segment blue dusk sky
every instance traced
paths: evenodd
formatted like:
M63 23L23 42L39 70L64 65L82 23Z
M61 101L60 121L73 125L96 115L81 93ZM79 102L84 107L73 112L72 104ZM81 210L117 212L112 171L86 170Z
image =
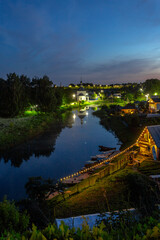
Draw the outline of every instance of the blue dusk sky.
M6 78L6 74L12 72L19 74L24 74L30 77L48 75L53 82L59 85L60 82L65 85L72 83L78 83L82 75L83 82L89 82L105 84L128 82L139 82L151 78L160 78L160 0L0 0L0 77Z

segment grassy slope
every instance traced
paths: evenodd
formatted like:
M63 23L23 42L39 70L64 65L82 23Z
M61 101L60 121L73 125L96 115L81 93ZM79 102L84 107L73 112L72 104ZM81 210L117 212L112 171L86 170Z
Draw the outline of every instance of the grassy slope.
M160 173L160 162L158 161L145 161L141 163L140 167L138 167L138 169L141 173L147 175L145 176L155 175L159 175Z
M0 118L0 150L4 150L14 146L15 145L21 143L34 137L41 133L48 128L51 123L56 125L61 124L63 119L62 115L58 115L51 113L53 114L43 114L33 115L35 116L30 115L26 117L13 118L7 119Z
M65 197L65 202L63 197L59 196L51 200L50 204L52 207L56 203L54 211L56 217L60 218L74 216L89 214L105 212L105 211L122 210L122 209L134 207L128 200L129 196L129 192L128 185L127 181L126 181L128 174L135 174L135 178L137 175L144 175L148 176L152 174L156 174L160 173L160 163L152 161L144 161L140 167L127 166L127 167L116 172L99 180L95 185L85 189L80 192L70 196L71 197Z
M127 200L126 190L127 186L127 184L124 179L128 173L136 172L136 170L129 167L125 168L125 169L118 171L115 173L100 180L93 186L83 190L77 194L71 196L64 201L63 200L62 196L58 196L56 200L56 201L62 201L61 203L56 206L56 217L63 217L74 216L84 214L95 213L99 212L110 211L120 209L131 207ZM55 200L54 198L51 202L52 204Z

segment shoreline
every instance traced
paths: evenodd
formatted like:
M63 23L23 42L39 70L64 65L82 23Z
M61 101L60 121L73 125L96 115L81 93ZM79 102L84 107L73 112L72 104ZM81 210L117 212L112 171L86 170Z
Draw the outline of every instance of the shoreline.
M11 118L3 119L5 118L0 118L0 151L4 152L5 151L22 144L44 133L52 124L56 125L65 126L65 119L67 115L67 113L71 112L66 110L65 112L44 114L39 114L34 116L24 117L15 118Z
M88 102L81 104L83 103L80 104L76 102L71 105L71 104L65 106L61 106L59 110L57 112L38 114L30 116L24 116L12 118L0 118L0 151L5 151L11 148L24 143L32 139L45 132L50 126L50 124L65 124L64 120L65 122L64 115L66 115L73 110L89 106L91 107L103 105L108 105L117 104L108 102L105 100L95 100L97 101Z

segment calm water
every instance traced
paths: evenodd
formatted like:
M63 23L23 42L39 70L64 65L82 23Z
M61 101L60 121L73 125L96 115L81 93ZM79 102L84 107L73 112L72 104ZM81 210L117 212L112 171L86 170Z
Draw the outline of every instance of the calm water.
M118 139L113 134L102 127L99 123L99 119L92 115L93 110L91 108L80 112L75 111L71 114L69 127L63 128L59 135L55 136L55 131L53 131L52 127L43 135L21 146L15 148L1 157L0 168L0 198L2 199L4 195L8 195L8 199L15 199L17 200L25 197L25 190L24 186L30 176L41 176L44 178L51 178L58 179L80 170L90 159L90 157L99 153L98 149L98 145L102 145L106 146L119 148Z

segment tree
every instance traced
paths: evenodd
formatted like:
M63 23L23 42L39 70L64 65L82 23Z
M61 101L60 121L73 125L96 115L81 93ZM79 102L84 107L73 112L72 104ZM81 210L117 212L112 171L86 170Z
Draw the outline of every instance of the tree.
M97 100L98 95L94 92L91 96L91 98L95 100L96 98Z
M69 103L73 102L73 90L71 89L64 89L60 90L62 91L62 103L63 105L67 104L71 104Z
M16 207L14 202L9 202L6 198L2 201L4 202L0 202L0 233L2 233L6 230L7 231L13 231L22 232L26 230L29 224L29 216L25 213L20 213Z
M42 201L46 200L51 193L54 192L55 188L56 188L54 182L50 178L48 179L44 179L41 176L37 177L33 177L29 178L29 181L25 184L26 192L31 200L37 200L41 202Z
M32 79L32 83L31 83L34 89L34 92L33 90L35 97L34 101L37 105L38 103L38 109L43 112L51 112L55 110L57 105L57 100L55 95L55 91L54 90L52 80L51 82L47 76L43 76L43 78L36 78Z
M151 181L148 177L141 175L137 173L131 173L127 175L126 180L126 181L128 185L129 199L130 197L129 201L134 204L132 205L136 208L138 208L141 213L146 215L147 214L152 214L153 210L157 209L156 208L156 204L159 200L159 190L155 182Z
M155 95L153 94L158 93L159 95L160 91L159 88L160 90L160 80L158 79L149 79L145 81L143 85L144 87L145 93L147 94L149 93L151 95Z

